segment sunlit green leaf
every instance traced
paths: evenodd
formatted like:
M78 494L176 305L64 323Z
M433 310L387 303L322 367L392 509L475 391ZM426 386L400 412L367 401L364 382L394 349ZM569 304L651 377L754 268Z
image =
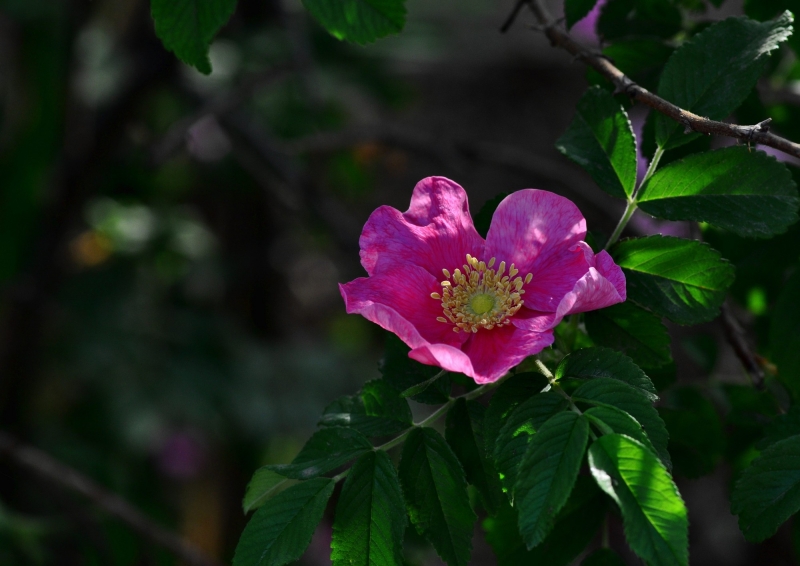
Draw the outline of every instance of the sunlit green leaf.
M334 37L360 44L370 43L381 37L400 32L405 24L406 11L404 5L406 0L302 0L305 7Z
M412 415L408 402L399 395L396 390L383 380L374 380L366 383L359 394L352 396L344 396L330 404L324 411L319 423L322 426L339 426L352 428L369 437L394 434L408 428L412 422Z
M665 467L651 451L639 442L621 434L610 434L599 437L589 448L589 463L592 474L600 487L617 502L622 512L626 538L631 548L651 566L688 566L688 521L686 507L673 481Z
M657 455L658 454L641 425L635 418L628 413L616 407L603 405L592 407L584 412L584 416L591 422L600 428L603 434L617 433L626 435L638 441L651 450Z
M233 566L279 566L300 558L310 541L314 531L322 516L335 484L331 479L317 478L296 484L266 502L251 518L240 537L233 560Z
M385 451L372 451L363 455L352 467L344 483L337 505L333 528L331 560L334 566L393 566L402 562L402 543L406 522L405 506L396 470Z
M618 380L639 390L650 400L654 402L659 399L655 387L648 377L628 356L607 348L584 348L573 352L564 357L557 367L555 374L557 379L567 378L592 379L604 377Z

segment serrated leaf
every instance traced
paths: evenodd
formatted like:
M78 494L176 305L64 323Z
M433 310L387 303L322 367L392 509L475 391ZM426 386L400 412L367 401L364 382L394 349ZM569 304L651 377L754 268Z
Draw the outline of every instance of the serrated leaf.
M385 381L391 385L398 393L405 391L409 388L429 380L438 374L441 370L437 367L422 364L408 357L410 349L394 334L387 333L386 340L385 354L380 365L380 370ZM411 397L414 401L430 404L440 404L449 401L450 383L450 377L445 375L422 392Z
M279 566L300 558L310 541L314 531L322 516L335 484L331 479L317 478L299 483L287 489L265 503L252 517L245 528L237 545L232 566Z
M469 503L464 473L458 460L443 438L430 427L414 428L406 439L399 466L399 474L409 515L416 530L432 544L440 556L451 566L466 565L471 555L473 527L476 517Z
M587 557L581 562L581 566L626 566L625 563L619 555L609 548L600 548Z
M642 392L622 382L606 378L598 378L582 384L572 395L573 400L585 402L595 405L605 405L617 408L633 416L643 428L658 456L667 467L671 467L670 457L667 448L669 436L664 423L648 399Z
M221 27L230 19L236 8L237 0L151 0L151 15L154 21L156 34L168 50L174 53L182 61L193 66L206 75L211 73L211 67L208 55L210 43Z
M686 507L671 477L661 461L646 447L639 442L621 434L609 434L599 438L589 447L589 464L592 474L600 487L617 502L622 512L626 538L631 549L652 566L688 566L688 521Z
M517 469L525 454L529 443L536 432L548 419L567 408L568 402L565 398L553 391L537 394L518 406L511 414L502 428L494 445L493 455L496 469L500 476L503 489L512 497L513 489L517 476Z
M775 20L761 23L742 17L730 18L716 23L697 35L677 49L664 68L658 88L659 95L681 108L710 119L721 120L725 118L739 106L750 92L767 65L769 53L791 34L793 17L788 10ZM656 118L656 143L665 149L677 147L701 135L695 133L683 134L684 125L659 114Z
M591 87L578 102L576 115L566 132L556 141L556 148L562 153L584 168L601 188L613 196L625 199L631 195L636 185L637 169L636 143L631 125L626 112L609 92L599 87Z
M248 485L242 503L244 513L246 514L255 509L261 506L268 500L297 482L282 475L266 467L257 469Z
M272 465L267 468L289 478L304 480L318 476L339 467L373 449L372 444L357 430L340 427L330 427L318 431L309 439L291 464Z
M780 381L786 385L796 397L800 397L800 300L800 271L796 271L785 283L776 303L770 327L769 335L772 360L776 365Z
M727 290L734 280L735 274L734 267L720 256L718 252L706 244L696 241L657 235L622 241L612 248L612 256L625 273L628 298L679 324L695 324L710 320L717 316Z
M363 455L352 467L344 483L337 505L333 527L331 560L334 566L393 566L402 563L402 544L406 521L405 507L399 482L395 468L385 451L372 451Z
M800 434L777 442L764 450L743 473L734 488L731 500L733 513L739 516L739 526L746 539L753 542L759 542L773 535L781 524L800 509Z
M445 428L445 438L462 465L468 482L476 487L487 510L491 514L495 514L502 498L502 494L497 475L492 464L486 453L483 435L483 424L486 408L476 401L466 401L462 398L457 400L447 413Z
M527 372L514 375L497 388L491 398L484 419L484 437L488 453L492 454L494 450L488 447L494 447L501 429L505 424L509 416L517 406L539 393L548 385L547 379L540 373Z
M555 373L556 379L566 378L589 379L604 377L618 380L640 390L650 401L654 402L658 400L656 389L649 377L628 356L607 348L586 348L575 351L564 357L557 367Z
M613 306L585 313L585 323L588 334L596 344L618 350L632 358L638 365L650 368L663 366L671 362L670 338L665 327L658 317L628 301Z
M651 450L656 456L658 454L641 425L635 418L628 413L616 407L606 406L595 406L584 412L584 416L591 422L597 425L602 430L603 434L610 434L614 433L623 434L632 438L638 441Z
M565 0L564 5L564 11L566 19L567 27L569 29L576 23L588 15L596 3L596 0Z
M406 15L405 0L302 0L305 7L324 28L332 35L338 39L345 40L363 45L374 41L379 38L400 32L404 27Z
M320 426L339 426L352 428L357 430L368 437L390 435L404 430L412 425L412 415L408 402L399 395L396 390L383 380L374 380L366 383L359 394L352 396L343 396L326 407L319 422Z
M646 182L637 198L640 208L651 215L670 220L689 220L708 223L746 237L769 237L786 231L787 227L797 220L798 199L796 186L786 165L765 153L742 146L734 146L691 155L661 169Z
M544 423L532 438L525 455L518 469L517 480L514 487L514 502L519 514L519 525L520 533L529 549L541 543L552 529L556 515L567 501L578 474L588 439L589 425L587 420L573 412L563 412L554 416Z

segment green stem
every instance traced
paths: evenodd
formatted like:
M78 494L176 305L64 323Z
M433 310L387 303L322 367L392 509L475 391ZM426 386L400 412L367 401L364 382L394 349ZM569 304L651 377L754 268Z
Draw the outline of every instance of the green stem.
M571 410L579 415L583 415L582 411L576 405L569 394L567 394L557 381L552 373L540 359L536 357L535 362L540 371L547 379L551 387L551 389L557 392L568 401ZM590 428L589 433L592 439L596 441L597 437Z
M649 179L654 174L665 151L662 147L658 146L649 164L645 174L642 180L637 187L632 196L634 199L641 188Z

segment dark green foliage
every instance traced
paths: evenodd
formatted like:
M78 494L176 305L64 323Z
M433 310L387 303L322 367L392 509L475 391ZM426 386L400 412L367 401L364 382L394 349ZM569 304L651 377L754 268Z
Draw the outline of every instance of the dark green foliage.
M520 533L529 549L538 545L547 537L553 526L556 516L568 499L579 471L588 439L589 425L587 420L573 412L562 412L547 420L532 437L525 455L518 468L518 478L514 487L514 505L518 509Z
M707 244L695 241L663 236L650 236L643 238L631 239L618 243L612 250L612 255L625 274L628 298L680 324L695 324L715 318L724 299L727 288L733 283L735 268Z
M757 447L759 450L763 450L774 443L792 436L800 435L800 405L793 405L786 413L777 415L765 428L764 436L760 441Z
M208 53L210 44L219 30L229 19L234 12L237 4L237 0L151 0L151 11L156 33L168 50L174 52L178 58L205 74L212 73Z
M385 354L381 364L380 369L385 380L400 393L429 380L442 370L439 368L422 364L408 357L409 348L398 338L393 334L387 333ZM423 391L411 397L415 401L431 404L438 404L446 402L449 398L450 384L450 379L446 374Z
M470 506L463 469L445 440L431 428L414 428L406 440L399 467L399 474L410 518L417 531L429 540L439 554L449 566L467 565L472 549L473 524L477 518Z
M638 441L657 455L657 453L642 426L637 420L628 413L615 407L604 405L602 406L594 406L584 412L584 416L599 429L602 434L609 434L614 433L623 434L632 438Z
M567 28L571 28L577 22L587 16L594 6L596 2L593 0L565 0L564 6Z
M479 234L485 239L491 225L491 221L495 211L499 205L510 193L501 193L495 197L486 201L477 214L473 218L474 225Z
M637 441L621 434L609 434L599 438L589 447L589 465L598 485L617 502L622 512L626 538L631 548L649 564L656 566L684 566L688 564L688 521L686 508L675 485L666 468L650 450Z
M266 502L252 517L245 528L238 543L232 566L280 566L299 558L309 544L312 535L322 516L335 484L331 479L317 478L296 484Z
M363 455L353 466L344 483L336 509L331 546L332 550L331 558L334 565L393 566L402 562L402 542L407 520L403 498L396 470L386 453L382 451L372 451Z
M581 566L625 566L625 564L621 557L612 550L608 548L600 548L587 557L581 562Z
M798 198L796 186L787 167L765 153L738 146L694 154L661 169L647 181L637 198L641 209L655 216L670 220L690 220L708 223L746 237L767 237L782 233L797 220Z
M745 18L730 18L712 25L678 48L668 62L661 76L658 91L660 96L686 110L714 120L724 119L742 103L766 67L769 53L791 34L793 17L788 11L774 21L761 23ZM683 134L684 125L659 114L656 118L656 144L666 149L677 147L700 135L696 133Z
M566 399L554 391L537 394L515 408L507 419L496 440L493 453L496 470L499 474L504 491L508 492L510 499L517 477L517 469L525 454L529 443L536 432L549 418L566 409L568 404Z
M495 514L503 498L498 477L492 462L488 456L483 435L484 420L486 411L485 407L476 401L466 401L460 398L451 408L447 414L445 426L445 437L464 468L467 481L477 488L486 509L490 514Z
M779 380L786 385L796 398L800 398L800 299L800 270L797 270L784 285L776 303L769 333L770 344L773 361L777 367Z
M566 503L556 518L553 528L543 542L529 551L518 531L518 513L508 502L504 503L496 517L486 519L483 523L487 540L497 556L499 566L517 566L527 564L541 564L549 566L566 566L580 554L594 537L604 518L607 508L607 499L590 478L585 476L579 476Z
M495 446L497 438L502 428L515 408L526 400L539 393L548 385L547 379L541 373L526 372L514 375L496 389L490 401L484 420L484 437L487 448Z
M263 505L267 500L284 490L297 482L288 478L272 470L268 467L263 467L256 470L246 489L246 492L242 502L243 510L246 513Z
M646 368L660 367L671 362L670 339L666 329L658 317L627 300L626 302L602 309L588 312L584 315L587 332L596 344L616 349L629 356L639 365Z
M405 22L406 11L404 6L405 0L303 0L304 6L330 34L339 39L361 44L370 43L384 36L397 33L403 29Z
M675 473L690 478L694 478L709 474L713 471L722 454L725 443L721 421L713 404L694 388L684 386L670 390L664 407L659 407L659 414L664 421L670 433L669 448Z
M569 378L585 379L606 378L616 379L641 391L649 400L654 401L658 400L655 387L646 374L628 357L623 354L607 348L585 348L574 352L568 355L559 363L555 373L556 379Z
M618 41L603 49L603 54L614 62L615 66L642 87L655 91L662 69L675 49L656 39L637 38ZM613 84L593 69L588 69L587 78L590 83L600 85L609 88L613 88Z
M637 389L620 381L608 378L598 378L586 382L575 391L572 396L575 401L581 401L596 405L605 405L617 408L628 413L640 423L655 449L658 456L667 467L671 466L667 447L669 435L663 421L644 393Z
M337 426L353 428L368 437L394 434L408 428L412 422L412 414L407 402L385 380L374 380L366 383L359 394L341 397L326 407L319 422L320 426Z
M556 148L586 170L592 177L601 189L616 197L625 199L631 196L636 184L637 169L636 142L630 122L625 111L609 92L599 87L591 87L578 102L576 114L570 126L556 143Z
M331 427L317 431L306 443L301 451L290 464L269 466L269 469L289 478L296 479L307 479L323 474L341 466L358 457L365 452L372 449L372 445L361 433L354 429L339 427Z
M739 516L739 526L746 538L751 541L757 542L772 536L781 524L800 509L800 434L779 441L771 445L760 454L744 472L736 484L732 496L732 512Z
M652 36L666 38L672 37L681 29L681 13L674 4L668 0L609 0L603 7L597 25L598 33L607 41L625 37L633 37Z

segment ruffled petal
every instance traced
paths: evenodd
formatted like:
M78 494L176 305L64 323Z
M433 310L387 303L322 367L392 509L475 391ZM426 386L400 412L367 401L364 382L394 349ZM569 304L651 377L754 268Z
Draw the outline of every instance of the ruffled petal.
M435 319L442 315L441 302L429 297L432 292L442 290L435 277L423 269L413 265L404 266L392 265L372 277L360 278L339 286L348 313L357 313L385 329L395 333L410 347L414 348L431 343L439 343L459 346L467 339L463 334L452 332L452 325L440 322Z
M442 268L452 270L464 264L467 253L479 257L483 255L484 241L475 229L469 212L467 194L460 185L443 177L429 177L419 182L414 189L409 209L403 214L389 205L378 208L367 221L360 238L361 262L368 274L372 275L382 270L384 266L396 264L421 266L438 279L442 277Z
M584 242L578 242L570 248L562 250L561 254L554 254L542 261L537 263L537 271L529 284L524 285L524 306L535 311L554 312L566 294L573 290L576 282L587 273L589 268L595 264L594 254L589 245Z
M476 333L472 334L460 350L451 346L436 344L422 346L411 351L408 355L416 360L429 365L435 365L451 371L463 373L471 377L479 384L490 383L496 381L525 358L538 353L546 347L552 344L554 339L552 331L534 332L512 326L506 326L489 330L480 330Z
M522 276L532 272L534 279L561 264L561 258L576 244L585 238L586 230L586 222L576 205L567 199L547 191L532 189L525 189L512 194L502 201L495 212L487 236L485 258L496 257L498 262L504 260L508 264L514 263Z

